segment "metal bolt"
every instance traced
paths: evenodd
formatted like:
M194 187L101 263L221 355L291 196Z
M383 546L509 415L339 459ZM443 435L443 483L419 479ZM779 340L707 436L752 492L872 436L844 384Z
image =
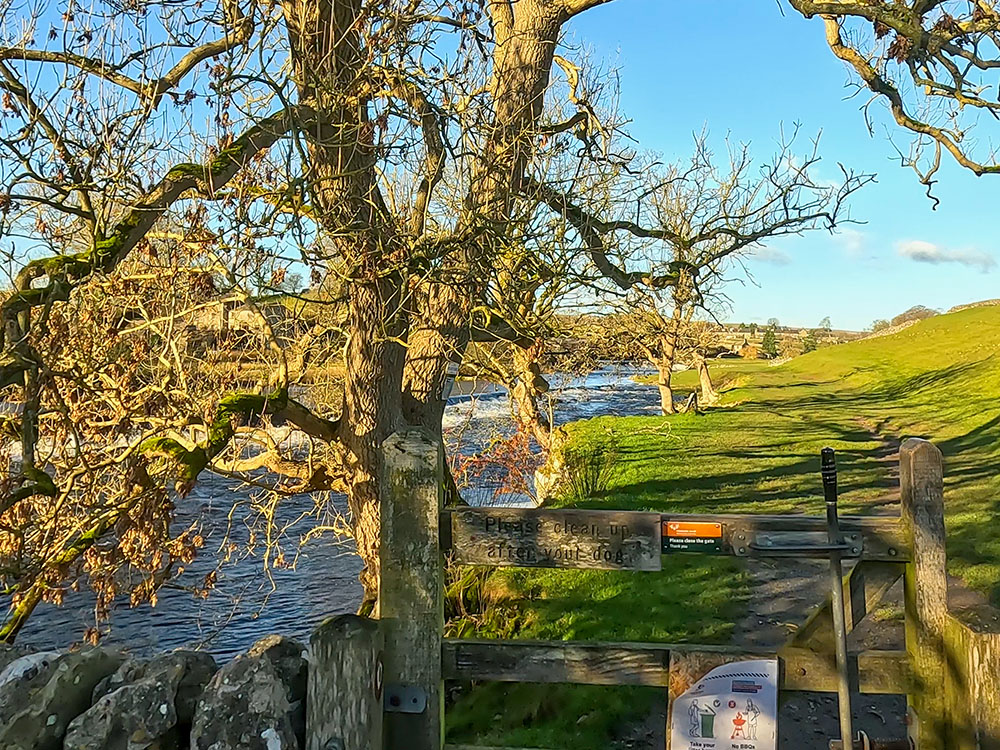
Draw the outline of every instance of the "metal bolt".
M898 553L896 549L894 548L889 548L887 553L891 556L896 556Z
M739 551L740 554L744 554L745 552L745 548L740 546Z

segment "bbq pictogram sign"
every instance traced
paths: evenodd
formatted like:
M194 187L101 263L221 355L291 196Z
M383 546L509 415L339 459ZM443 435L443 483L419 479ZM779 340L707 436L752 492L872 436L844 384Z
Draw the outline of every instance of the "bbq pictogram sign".
M714 522L696 522L683 520L663 519L662 524L661 541L663 553L686 552L709 554L725 554L724 543L724 527L722 523Z

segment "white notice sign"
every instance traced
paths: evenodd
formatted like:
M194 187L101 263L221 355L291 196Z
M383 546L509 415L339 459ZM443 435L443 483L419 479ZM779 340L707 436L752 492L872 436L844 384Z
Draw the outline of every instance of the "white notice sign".
M672 708L670 750L777 750L777 702L778 664L776 660L754 660L727 664L713 669L683 694L674 699Z

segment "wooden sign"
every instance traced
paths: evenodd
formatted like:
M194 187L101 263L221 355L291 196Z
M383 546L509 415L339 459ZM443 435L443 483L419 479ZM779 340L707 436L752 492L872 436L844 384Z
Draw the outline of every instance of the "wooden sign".
M723 554L725 550L723 546L723 525L718 522L711 522L685 521L667 518L662 521L662 549L663 553L680 552L692 552L712 554Z
M660 515L651 513L606 511L494 508L490 509L464 509L451 511L451 547L456 563L478 565L656 571L661 569L660 546Z

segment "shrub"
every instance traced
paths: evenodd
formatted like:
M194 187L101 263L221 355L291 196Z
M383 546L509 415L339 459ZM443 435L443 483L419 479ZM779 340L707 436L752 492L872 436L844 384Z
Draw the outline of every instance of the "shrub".
M567 486L571 497L577 500L582 500L596 496L606 491L614 474L619 456L618 444L612 437L597 445L590 445L567 450L564 457Z
M445 573L445 636L454 638L471 637L513 638L524 624L524 616L518 606L522 594L514 591L504 584L506 578L502 572L482 567L454 565L448 562Z

